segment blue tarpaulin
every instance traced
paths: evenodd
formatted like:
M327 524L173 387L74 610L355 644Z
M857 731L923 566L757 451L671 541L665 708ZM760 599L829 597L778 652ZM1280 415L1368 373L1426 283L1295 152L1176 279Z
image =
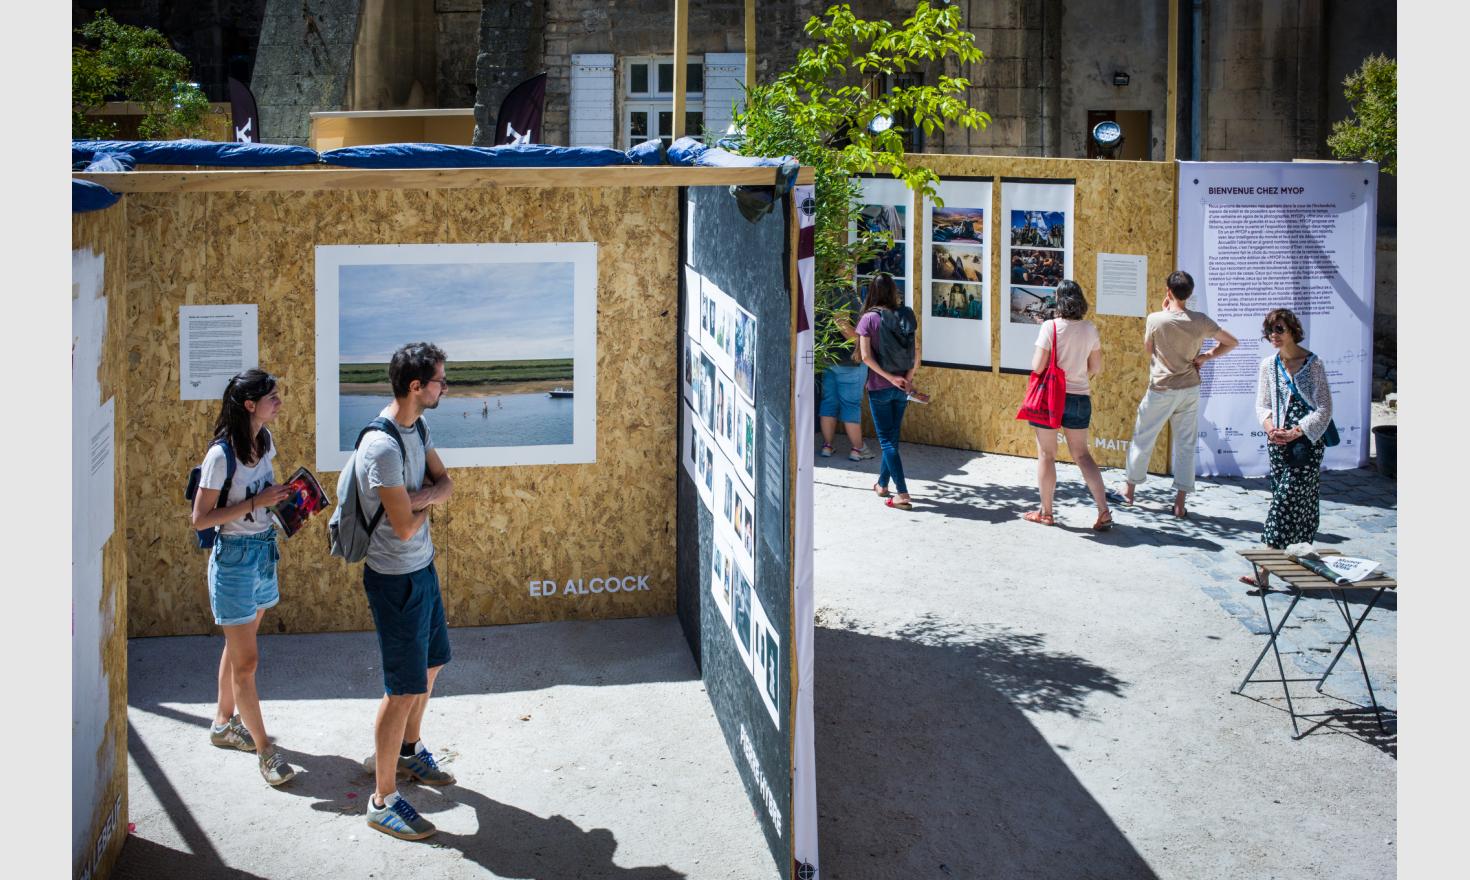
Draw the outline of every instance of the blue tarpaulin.
M791 157L751 157L737 155L719 147L709 147L690 137L677 139L668 149L668 164L683 166L740 167L780 167L791 161Z
M380 145L345 147L323 153L320 157L324 163L349 167L385 169L448 168L598 167L631 164L628 155L612 148L590 147L562 147L546 145L507 145L496 147L480 147L440 144L402 143Z
M112 192L102 185L89 181L73 179L72 184L73 213L82 213L106 208L116 203L121 197L117 194Z
M644 165L661 165L666 164L667 160L666 150L661 139L653 138L637 145L627 152L627 157L633 164Z
M98 152L89 160L85 160L85 166L79 170L89 172L124 172L133 170L136 162L133 156L127 153Z
M73 140L73 168L93 172L131 171L135 164L191 165L207 167L264 167L305 165L319 162L346 167L384 169L469 168L554 168L668 164L690 166L779 168L777 197L789 189L798 165L793 158L742 157L719 147L712 148L686 136L666 148L658 138L647 141L626 152L610 148L557 146L530 144L483 147L416 143L352 146L320 153L305 147L273 144L213 142L198 140L150 141ZM94 183L74 180L73 211L95 210L115 203L119 196Z
M186 139L169 141L144 141L72 140L73 162L92 159L97 153L127 153L139 164L188 165L223 167L256 167L308 165L319 162L318 152L302 146L236 142L219 142Z

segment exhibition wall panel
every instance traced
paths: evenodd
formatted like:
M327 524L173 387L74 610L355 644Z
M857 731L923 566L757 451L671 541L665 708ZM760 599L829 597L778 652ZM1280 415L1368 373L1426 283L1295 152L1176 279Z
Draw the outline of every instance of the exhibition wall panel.
M678 349L682 358L678 490L679 617L699 662L709 698L773 856L778 876L790 876L794 856L793 741L811 730L795 731L796 645L794 613L794 494L796 445L811 439L792 435L797 314L794 267L795 237L790 198L777 200L774 210L753 221L745 218L726 187L690 187L685 204L685 261Z
M122 489L125 422L128 364L124 341L129 313L125 303L127 239L122 206L73 216L72 341L72 584L73 612L71 666L72 678L71 845L73 877L107 877L126 838L127 816L127 550L123 527L128 502Z
M212 632L212 618L203 595L206 555L194 548L179 484L205 450L219 402L179 400L179 306L257 303L260 365L280 377L285 407L276 424L278 478L315 463L317 412L316 250L318 246L544 243L593 243L596 248L596 459L593 463L451 468L455 496L432 515L431 528L451 626L674 613L674 475L667 466L677 418L675 331L678 286L677 189L671 186L526 186L523 172L505 173L519 184L498 188L483 170L467 173L483 185L473 188L447 182L443 172L394 172L387 186L382 172L358 172L363 188L353 188L343 172L284 173L299 181L332 181L332 186L282 190L279 177L250 172L262 189L223 189L219 172L170 177L175 191L132 191L125 195L129 277L129 404L127 472L130 636ZM361 591L361 570L327 554L324 516L281 544L282 601L268 620L276 632L367 630L372 624ZM420 290L417 309L405 317L434 310ZM316 472L330 493L338 473ZM455 345L443 342L453 370ZM545 171L543 182L558 180L560 172ZM405 320L404 334L422 325Z
M996 243L988 249L990 279L983 314L991 316L989 352L976 348L977 363L983 354L990 365L979 369L924 366L915 377L919 389L934 396L931 404L909 406L902 431L906 441L1024 456L1035 456L1034 430L1014 417L1025 392L1029 369L1006 370L1007 363L1028 363L1035 330L1004 333L1010 318L1011 267L1000 265L1004 256L1019 247L1044 253L1053 248L1066 251L1071 261L1064 274L1082 284L1091 308L1087 317L1098 326L1103 346L1103 374L1093 379L1092 455L1103 466L1124 466L1136 408L1148 382L1148 359L1142 348L1144 317L1098 313L1097 254L1143 255L1148 259L1144 288L1149 312L1161 307L1163 280L1175 267L1173 214L1176 173L1173 163L1164 163L925 154L911 157L932 167L942 179L991 180L990 231ZM1041 187L1072 187L1074 202L1062 242L1016 238L1012 249L1013 218L1002 214L1003 186L1023 182ZM924 277L935 232L926 226L913 232L911 277ZM1166 430L1156 445L1149 466L1153 473L1167 473L1169 441ZM917 308L924 361L932 360L924 331L931 315ZM1054 210L1046 204L1017 204L1008 208ZM915 216L928 217L930 206L921 199ZM1072 458L1063 443L1060 455Z

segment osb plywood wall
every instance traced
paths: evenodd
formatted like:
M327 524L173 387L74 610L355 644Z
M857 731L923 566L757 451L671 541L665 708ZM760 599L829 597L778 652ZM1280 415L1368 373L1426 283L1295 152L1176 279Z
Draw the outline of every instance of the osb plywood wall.
M258 303L260 364L281 378L284 409L275 425L278 478L314 461L314 246L320 244L459 243L593 241L598 243L597 462L584 465L451 469L455 496L432 514L431 527L448 619L453 626L668 614L675 608L674 541L678 189L671 187L524 188L339 190L302 192L136 193L127 194L129 416L127 438L129 632L133 637L212 632L206 588L206 555L193 547L181 486L207 447L218 402L179 401L178 308L184 304ZM325 517L317 517L304 531L281 543L281 603L265 616L266 631L301 632L372 629L361 589L361 565L349 566L326 552ZM529 596L529 580L647 575L648 590L548 598ZM317 474L334 495L336 472Z
M126 368L124 341L127 330L125 303L126 234L124 209L117 204L111 208L73 216L72 229L73 249L88 249L104 256L103 293L108 302L107 321L99 378L101 392L99 404L111 397L116 398L114 431L116 503L114 513L114 532L103 547L101 612L104 616L101 668L107 680L108 708L103 741L112 761L108 778L99 784L100 799L93 805L92 822L85 840L94 842L81 863L73 866L74 875L90 868L93 876L108 877L126 838L127 808L127 630L122 624L128 616L127 562L129 556L123 527L127 509L122 456L126 422ZM107 838L100 854L95 849L96 842Z
M999 373L1000 322L1008 314L1000 237L1008 225L1000 216L1001 178L1072 178L1076 181L1072 278L1082 285L1091 308L1088 316L1099 328L1103 350L1103 373L1090 382L1093 406L1090 434L1093 457L1103 466L1123 467L1136 409L1148 382L1148 359L1142 349L1144 318L1096 315L1096 256L1099 252L1148 255L1148 309L1160 309L1164 277L1174 268L1175 169L1170 163L965 156L915 155L942 177L992 177L990 276L993 280L988 312L991 316L992 371L922 368L916 378L920 387L935 397L932 404L907 408L903 429L904 440L952 447L1035 457L1035 429L1014 417L1025 393L1027 376ZM1150 461L1150 472L1167 472L1169 440L1167 429L1160 437ZM921 278L925 248L914 248L912 277ZM918 227L923 205L920 199L914 225ZM1064 443L1060 456L1071 459Z

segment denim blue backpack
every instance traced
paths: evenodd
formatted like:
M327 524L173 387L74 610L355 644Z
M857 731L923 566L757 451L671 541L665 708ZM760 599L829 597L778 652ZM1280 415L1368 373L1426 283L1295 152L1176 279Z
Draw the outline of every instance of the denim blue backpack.
M231 488L236 468L236 460L228 439L216 439L210 445L223 447L226 464L226 478L220 490L215 509L226 506L226 500ZM201 466L196 466L191 470L184 494L185 499L193 504L201 479ZM218 532L218 527L211 527L207 529L195 531L197 547L201 549L212 549Z

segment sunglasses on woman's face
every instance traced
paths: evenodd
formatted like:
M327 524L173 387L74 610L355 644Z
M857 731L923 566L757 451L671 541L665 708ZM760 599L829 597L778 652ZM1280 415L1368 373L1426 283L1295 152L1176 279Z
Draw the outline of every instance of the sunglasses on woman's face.
M1272 327L1267 335L1284 334L1288 332L1288 328L1280 323Z

